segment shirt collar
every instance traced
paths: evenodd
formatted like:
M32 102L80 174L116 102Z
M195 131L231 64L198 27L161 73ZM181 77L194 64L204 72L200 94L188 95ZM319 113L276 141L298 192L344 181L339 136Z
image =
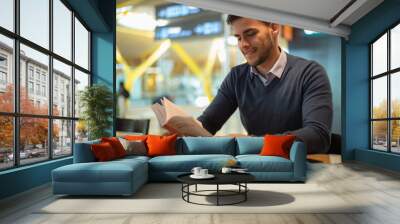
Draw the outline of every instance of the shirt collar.
M285 67L287 63L287 56L285 52L281 49L280 48L281 52L280 55L278 59L268 73L271 73L278 78L281 78L282 75ZM256 75L260 75L263 76L262 74L258 72L258 71L255 66L250 66L250 72L252 75L253 78L255 74Z

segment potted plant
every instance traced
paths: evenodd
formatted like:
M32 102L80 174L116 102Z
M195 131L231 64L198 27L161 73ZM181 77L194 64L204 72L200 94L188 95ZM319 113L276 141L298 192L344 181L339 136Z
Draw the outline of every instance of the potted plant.
M81 119L87 128L89 141L90 140L96 139L107 136L110 136L110 134L107 130L111 129L112 122L113 95L109 88L104 85L100 84L96 84L87 87L80 93L79 104L81 111Z

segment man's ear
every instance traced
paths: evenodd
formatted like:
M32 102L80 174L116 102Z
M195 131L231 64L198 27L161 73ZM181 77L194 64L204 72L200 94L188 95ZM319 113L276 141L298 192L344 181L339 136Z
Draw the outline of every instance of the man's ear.
M271 23L271 26L270 26L272 30L272 34L275 36L278 36L279 35L281 26L280 25L275 23Z

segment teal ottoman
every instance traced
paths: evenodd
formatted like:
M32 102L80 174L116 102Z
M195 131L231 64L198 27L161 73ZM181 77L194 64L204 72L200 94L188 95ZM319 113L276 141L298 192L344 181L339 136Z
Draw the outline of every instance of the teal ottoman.
M53 194L82 195L131 195L136 192L139 188L147 182L148 178L148 164L146 158L128 158L130 157L119 160L103 162L76 163L57 168L52 171L53 189Z

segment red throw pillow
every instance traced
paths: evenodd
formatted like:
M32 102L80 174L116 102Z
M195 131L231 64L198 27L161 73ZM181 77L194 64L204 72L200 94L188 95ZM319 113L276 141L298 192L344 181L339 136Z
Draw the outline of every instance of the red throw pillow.
M283 157L289 159L290 155L290 149L296 137L293 135L265 135L264 138L264 144L262 149L260 153L260 155L265 156L278 156Z
M107 161L112 160L117 158L117 157L113 148L111 144L107 142L103 142L98 144L93 144L91 145L91 149L97 161Z
M104 137L100 140L103 142L107 142L110 143L110 144L114 150L117 157L118 158L125 157L126 155L126 151L120 142L118 138L114 137Z
M141 141L145 142L148 136L146 135L128 135L124 136L125 139L131 141Z
M173 135L166 136L148 135L148 136L146 141L148 149L148 156L155 157L153 156L170 155L175 155L176 153L176 149L175 145L177 137L176 133Z

